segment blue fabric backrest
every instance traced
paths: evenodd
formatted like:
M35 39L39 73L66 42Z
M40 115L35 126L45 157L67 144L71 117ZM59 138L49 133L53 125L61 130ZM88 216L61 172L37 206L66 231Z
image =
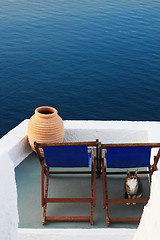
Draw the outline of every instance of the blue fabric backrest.
M88 147L86 146L60 146L56 147L43 147L44 154L47 167L89 167L90 165L90 155L88 152Z
M150 164L151 147L117 147L115 148L107 148L106 161L106 167L109 168L125 168L148 167Z

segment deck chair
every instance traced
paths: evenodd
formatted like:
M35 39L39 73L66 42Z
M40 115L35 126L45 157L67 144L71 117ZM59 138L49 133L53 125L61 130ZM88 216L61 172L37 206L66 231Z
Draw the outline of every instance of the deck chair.
M93 224L93 208L96 204L96 158L94 155L94 148L98 148L98 140L94 142L80 142L64 143L48 145L35 142L34 144L36 152L39 158L41 165L41 200L43 209L43 213L42 224L44 225L46 221L90 221L90 224ZM56 174L91 174L91 198L49 198L48 193L49 177L52 173L52 177ZM46 216L46 209L48 203L86 203L90 204L90 216ZM64 171L56 170L63 167ZM75 171L74 168L78 168L78 171ZM72 168L74 170L66 169L68 168ZM84 166L85 167L89 168L84 170Z
M103 207L106 208L106 218L107 226L113 222L139 222L141 217L113 217L115 218L109 216L109 204L126 204L133 203L131 204L140 203L148 203L148 198L124 199L126 198L120 199L117 197L117 199L108 199L107 175L116 174L126 174L126 169L135 168L142 168L137 174L148 174L150 181L152 173L157 169L157 165L160 155L160 150L158 151L157 156L154 157L154 161L153 165L150 165L150 161L151 151L152 148L160 148L160 143L134 143L130 144L100 144L101 152L100 150L101 155L100 157L102 165L103 199ZM121 170L125 169L125 172ZM143 169L144 166L144 171Z

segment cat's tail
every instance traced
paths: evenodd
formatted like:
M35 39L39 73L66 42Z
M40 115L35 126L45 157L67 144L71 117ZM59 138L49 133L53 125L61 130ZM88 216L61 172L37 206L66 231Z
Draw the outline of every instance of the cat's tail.
M140 193L140 194L135 197L137 198L141 198L142 197L142 193Z

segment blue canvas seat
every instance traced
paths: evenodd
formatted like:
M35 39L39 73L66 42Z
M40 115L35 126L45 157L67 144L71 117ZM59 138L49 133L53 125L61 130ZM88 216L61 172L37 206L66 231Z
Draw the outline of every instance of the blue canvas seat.
M148 174L150 178L154 170L156 170L158 161L160 156L160 150L158 151L157 156L154 157L154 163L152 166L150 163L151 154L151 150L153 147L158 148L160 147L159 143L130 143L126 144L101 144L101 152L100 150L101 155L100 157L102 165L103 193L103 207L106 208L106 220L108 227L111 222L135 222L140 221L140 217L113 217L115 218L109 216L109 204L114 204L147 203L149 198L137 198L131 199L119 198L119 196L115 199L109 199L108 194L107 175L115 175L126 174L126 169L135 168L135 169L142 168L138 173L141 174ZM122 185L122 191L124 191L123 188L124 188ZM145 170L142 169L145 167Z
M93 142L85 142L63 143L49 145L34 142L35 149L40 161L42 169L41 195L42 201L43 213L42 224L45 224L46 221L90 221L91 224L93 224L93 208L96 204L96 156L94 156L94 148L98 149L98 140ZM66 198L64 195L64 198L54 198L48 197L48 193L49 177L52 173L52 175L59 174L90 174L91 178L91 188L90 190L91 194L91 198ZM90 203L90 216L46 216L46 211L47 203ZM78 171L74 170L74 168L78 168ZM63 169L56 170L60 168Z
M55 147L43 147L44 154L45 156L45 160L47 167L56 167L60 168L62 167L67 168L85 167L89 167L90 165L90 153L88 153L88 146L59 146Z
M128 168L149 167L150 165L150 159L151 151L151 147L133 147L119 147L115 148L107 148L106 151L106 167L109 168Z

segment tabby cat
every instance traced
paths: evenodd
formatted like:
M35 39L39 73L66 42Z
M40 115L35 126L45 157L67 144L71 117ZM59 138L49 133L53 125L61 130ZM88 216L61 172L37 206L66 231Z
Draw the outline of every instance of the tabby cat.
M143 190L142 188L142 184L140 180L137 176L137 174L138 170L137 170L133 173L131 173L128 169L127 171L127 175L125 183L125 199L131 199L140 198L142 195ZM127 203L128 206L131 203ZM134 206L137 203L133 203Z

